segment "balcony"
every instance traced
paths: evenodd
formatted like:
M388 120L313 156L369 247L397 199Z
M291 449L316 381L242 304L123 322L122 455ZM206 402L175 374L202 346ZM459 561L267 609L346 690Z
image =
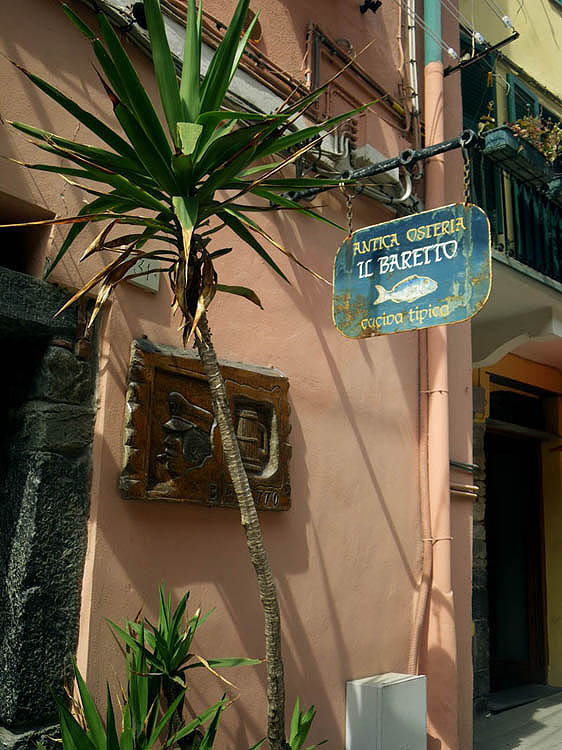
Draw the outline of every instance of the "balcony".
M484 153L475 153L472 165L473 201L484 208L489 216L492 229L493 263L492 293L486 306L473 322L473 360L476 366L489 366L510 351L530 359L562 368L562 248L562 177L557 177L541 154L532 147L530 152L508 134L494 133L491 144L486 137Z
M545 157L530 143L516 136L510 127L504 126L488 131L484 135L484 155L501 167L515 178L527 184L539 186L550 181L552 177L552 171Z

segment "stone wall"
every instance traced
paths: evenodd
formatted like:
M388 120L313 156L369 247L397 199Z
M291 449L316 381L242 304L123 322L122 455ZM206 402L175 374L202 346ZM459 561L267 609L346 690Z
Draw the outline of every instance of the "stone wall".
M486 496L486 467L484 442L486 429L485 422L475 421L473 428L473 459L478 468L475 472L475 483L478 487L478 498L474 505L473 526L473 620L474 624L473 653L474 706L477 711L485 710L487 698L490 691L489 642L486 535L485 522Z
M0 339L4 364L0 376L3 396L0 407L4 426L0 448L0 743L0 748L35 748L35 740L54 731L58 716L50 688L61 694L70 671L77 641L82 575L85 556L95 402L96 358L83 338L83 318L76 304L57 318L52 317L69 296L62 290L23 274L0 268Z

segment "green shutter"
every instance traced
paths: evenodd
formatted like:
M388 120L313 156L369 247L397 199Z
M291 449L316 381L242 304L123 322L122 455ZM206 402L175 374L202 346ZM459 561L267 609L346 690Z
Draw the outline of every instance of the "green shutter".
M512 179L511 183L514 214L514 225L516 245L515 254L518 260L533 267L532 258L528 257L533 241L528 233L534 224L530 207L532 198L525 186ZM507 97L508 111L508 118L510 122L529 115L538 115L540 110L538 100L531 90L516 77L509 72L506 77L509 89Z
M491 113L495 116L496 103L495 92L495 81L492 77L492 86L488 86L489 74L495 71L495 58L492 54L461 69L461 85L463 105L463 117L464 127L477 131L480 118L488 113L489 102L494 102L494 109Z
M539 115L540 108L538 100L531 90L516 77L512 74L508 72L507 76L508 88L508 116L510 123L518 119L530 115Z

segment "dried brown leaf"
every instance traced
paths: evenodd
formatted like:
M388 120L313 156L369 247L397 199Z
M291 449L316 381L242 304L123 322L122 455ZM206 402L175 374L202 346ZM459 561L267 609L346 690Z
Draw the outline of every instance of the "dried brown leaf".
M125 257L130 254L132 248L132 244L127 251L113 260L100 271L96 274L77 292L58 310L54 317L56 317L72 304L83 296L98 283L104 279L108 273L109 273L121 263L123 262ZM134 260L133 265L137 258L129 260Z
M54 217L50 219L30 221L17 223L0 224L0 228L9 228L35 226L43 226L64 224L85 223L92 221L100 221L111 217L113 215L109 212L105 212L104 214L87 214L68 217Z
M87 248L80 258L80 262L99 250L103 249L105 240L110 232L118 221L118 219L114 219L106 226L102 230Z
M238 690L237 686L225 678L219 673L211 667L207 660L204 657L194 653L194 657L209 671L215 676L228 685L236 690Z
M98 294L88 325L88 329L92 326L101 308L105 303L114 287L122 281L125 275L136 263L138 259L136 256L125 260L119 259L121 262L107 273Z
M214 269L212 261L207 251L203 249L200 264L201 268L200 275L200 288L190 330L186 338L184 333L184 344L188 342L192 335L196 330L200 319L212 301L216 293L217 275Z

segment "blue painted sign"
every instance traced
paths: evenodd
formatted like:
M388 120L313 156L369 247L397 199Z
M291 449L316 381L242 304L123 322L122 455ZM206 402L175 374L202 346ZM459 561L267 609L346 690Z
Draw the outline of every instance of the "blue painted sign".
M454 204L358 230L348 237L338 251L334 262L333 319L338 330L347 337L358 338L419 329L464 321L475 315L487 301L491 286L491 246L489 221L483 210L471 204Z

